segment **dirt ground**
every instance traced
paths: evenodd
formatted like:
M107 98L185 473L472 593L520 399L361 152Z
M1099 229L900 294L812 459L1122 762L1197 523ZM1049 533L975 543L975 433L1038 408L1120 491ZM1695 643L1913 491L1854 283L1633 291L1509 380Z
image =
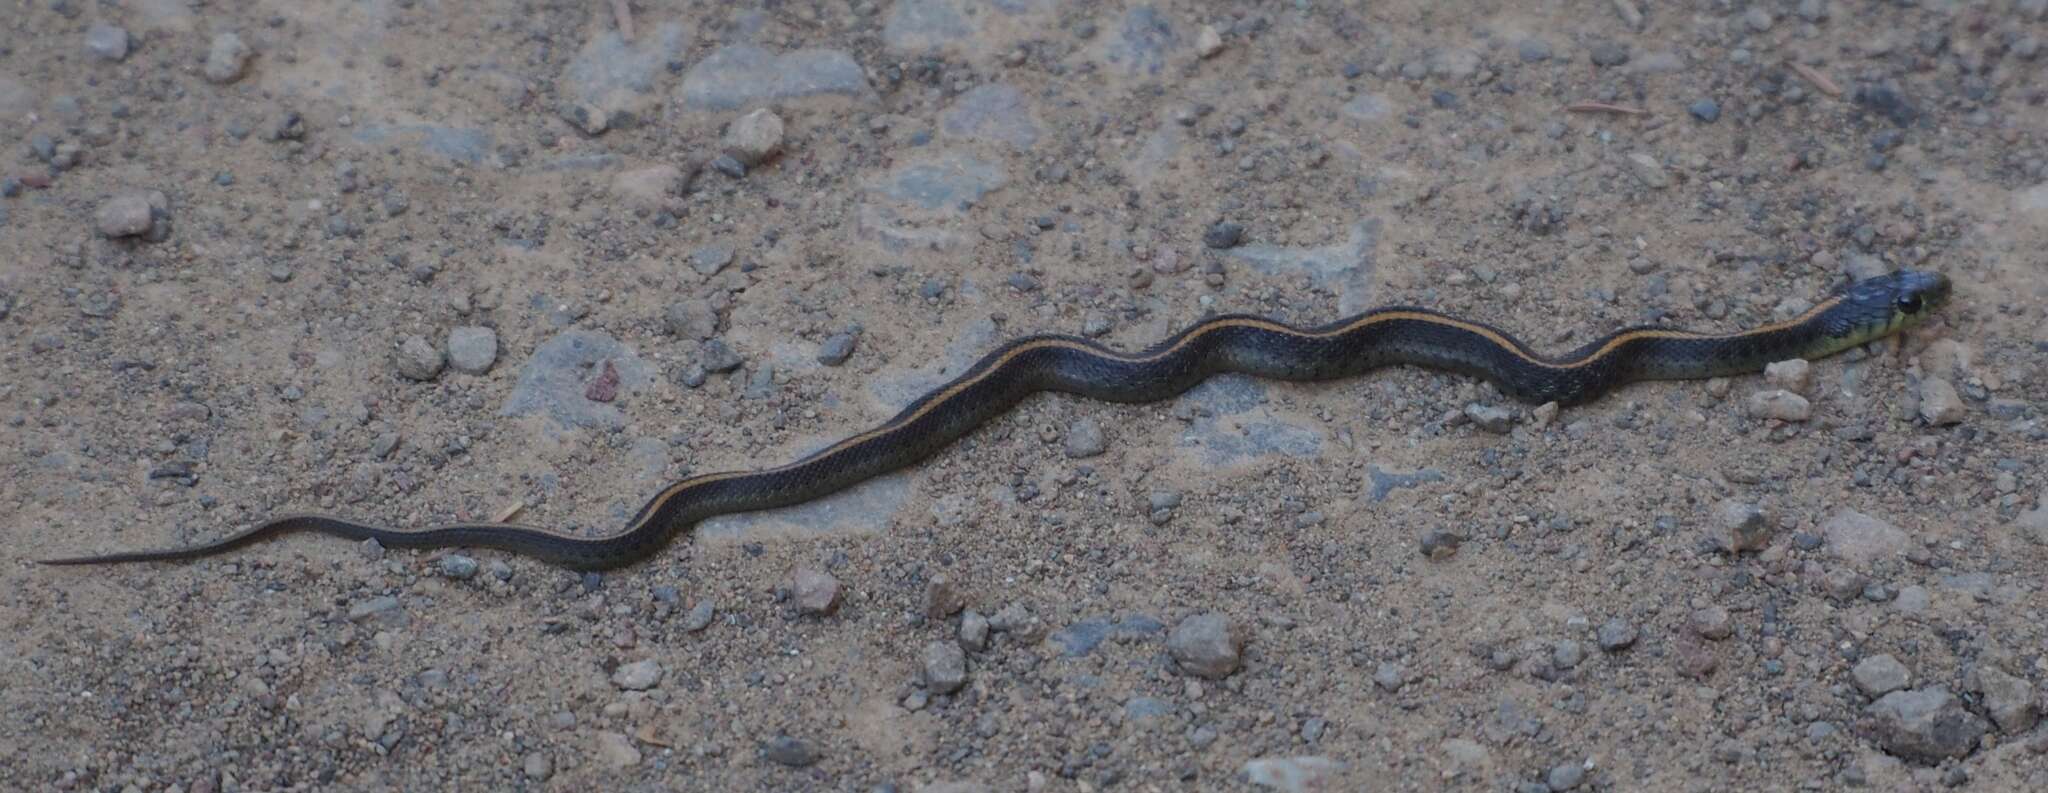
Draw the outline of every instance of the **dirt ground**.
M929 0L784 2L15 0L0 18L0 762L4 790L1623 790L2048 789L2048 507L2048 85L2044 2L1097 2ZM1313 324L1379 304L1419 304L1498 324L1551 351L1642 321L1731 331L1795 314L1847 279L1905 266L1945 272L1957 293L1924 330L1767 379L1635 384L1585 407L1535 411L1464 377L1407 369L1314 386L1227 378L1150 406L1039 396L924 464L802 508L712 520L643 565L586 576L493 550L396 550L300 535L191 563L51 569L37 558L207 541L284 511L323 511L400 526L501 518L604 534L667 482L694 473L779 464L881 420L1006 337L1064 331L1134 350L1212 312L1252 312Z

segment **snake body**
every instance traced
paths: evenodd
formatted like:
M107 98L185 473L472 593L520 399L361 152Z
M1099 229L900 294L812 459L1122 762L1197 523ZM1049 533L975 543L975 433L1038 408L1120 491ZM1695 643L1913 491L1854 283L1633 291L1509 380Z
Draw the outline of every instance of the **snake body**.
M1037 335L1017 339L988 354L955 379L925 394L885 423L784 466L697 475L670 484L648 501L620 532L589 538L542 527L500 523L462 523L415 529L387 528L325 515L280 516L214 542L187 547L49 560L59 565L176 560L208 556L283 534L309 531L402 548L485 547L506 550L572 569L610 569L652 557L676 535L708 517L799 504L924 460L1038 391L1066 392L1112 402L1151 402L1179 394L1217 373L1236 372L1281 380L1312 381L1349 377L1392 364L1423 366L1483 378L1520 402L1568 406L1590 401L1624 383L1643 380L1705 378L1757 371L1776 360L1825 357L1916 325L1950 294L1947 278L1931 272L1904 270L1848 284L1792 319L1740 332L1719 334L1656 326L1622 329L1559 356L1542 355L1499 328L1418 307L1378 308L1328 325L1304 328L1252 315L1221 315L1205 319L1143 351L1125 354L1079 336Z

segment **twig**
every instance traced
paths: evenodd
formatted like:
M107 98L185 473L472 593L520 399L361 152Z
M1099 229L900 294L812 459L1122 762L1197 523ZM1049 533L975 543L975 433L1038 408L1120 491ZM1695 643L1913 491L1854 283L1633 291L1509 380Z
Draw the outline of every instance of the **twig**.
M610 4L615 17L618 30L621 37L624 41L630 43L634 37L634 29L628 0L610 0Z
M1825 75L1814 69L1795 61L1788 61L1789 68L1814 85L1817 89L1831 97L1840 97L1843 92L1842 88Z
M1575 102L1565 106L1565 110L1571 112L1600 112L1636 116L1646 116L1651 114L1644 109L1588 100Z
M523 500L516 501L501 509L494 518L493 522L498 523L504 523L509 521L515 516L523 510L525 506Z

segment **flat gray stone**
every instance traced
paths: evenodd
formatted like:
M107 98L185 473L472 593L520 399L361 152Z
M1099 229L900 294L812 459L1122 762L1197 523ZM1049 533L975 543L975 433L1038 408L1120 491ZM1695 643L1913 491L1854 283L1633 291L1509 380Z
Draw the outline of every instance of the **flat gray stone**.
M879 535L887 530L893 518L908 500L911 490L911 474L900 472L877 477L840 492L797 505L777 509L720 516L705 520L694 529L700 540L732 542L777 538L806 538L851 535Z
M1358 122L1375 123L1392 118L1395 113L1394 105L1383 96L1363 91L1341 106L1340 111L1346 118Z
M1272 413L1263 403L1268 384L1256 378L1237 374L1214 376L1180 397L1203 407L1179 439L1178 447L1195 451L1205 465L1216 467L1236 465L1265 456L1309 457L1320 453L1324 439L1322 431Z
M794 100L831 95L860 99L871 98L872 91L859 64L843 51L816 49L802 49L778 55L753 44L735 44L717 49L686 72L680 89L684 106L693 110L733 110L757 103Z
M425 124L406 125L372 125L359 127L350 139L359 146L381 148L396 145L412 148L420 152L444 159L469 164L480 164L491 156L493 144L489 134L480 130Z
M102 22L91 25L87 30L85 36L85 48L88 53L98 59L110 62L118 62L123 60L129 55L131 40L128 31L119 26Z
M1008 176L1000 165L959 153L948 153L904 162L870 183L869 191L911 208L962 215L967 207L1008 182Z
M1887 753L1924 765L1936 765L1948 759L1965 757L1974 751L1980 738L1988 731L1988 724L1980 717L1966 709L1961 701L1942 688L1932 687L1924 689L1891 692L1871 705L1864 711L1877 741Z
M1910 539L1905 532L1878 518L1850 509L1841 509L1826 519L1820 527L1832 553L1843 560L1859 564L1865 564L1902 553L1907 549Z
M1293 248L1260 243L1247 244L1229 250L1227 255L1264 273L1283 276L1306 275L1315 283L1339 292L1339 311L1347 315L1363 311L1371 306L1376 246L1383 226L1378 218L1368 218L1353 224L1345 241L1325 246Z
M1865 657L1852 668L1852 676L1858 687L1868 696L1879 697L1906 687L1911 681L1911 672L1890 653Z
M625 41L615 29L608 28L587 42L565 68L558 86L565 99L573 105L596 109L604 114L606 127L626 126L630 121L649 116L659 105L658 85L667 74L666 65L682 53L686 33L681 24L665 21L650 31L641 30L632 42Z
M499 413L504 416L544 415L559 427L608 428L623 425L623 415L615 403L597 402L586 397L586 389L608 361L619 374L618 397L641 391L654 381L652 367L641 360L634 351L610 336L596 331L568 330L539 345L522 369L512 392Z
M1169 19L1155 7L1148 5L1137 5L1127 11L1117 25L1114 33L1107 39L1103 58L1111 64L1120 67L1125 74L1133 76L1159 76L1165 68L1169 58L1183 43Z
M1314 793L1339 789L1335 786L1347 768L1347 763L1320 756L1301 756L1281 758L1256 758L1245 763L1242 772L1247 782L1260 787L1273 789L1286 793Z
M450 330L447 341L447 357L450 367L463 374L480 375L489 371L498 356L498 338L494 329L478 326L462 326Z
M962 9L953 0L897 0L891 9L883 30L883 42L889 50L902 53L927 53L965 42L976 32Z
M993 141L1020 150L1030 149L1040 137L1040 124L1034 116L1024 95L1017 88L1004 84L992 83L978 86L960 95L942 115L939 124L941 132L949 137L970 141Z

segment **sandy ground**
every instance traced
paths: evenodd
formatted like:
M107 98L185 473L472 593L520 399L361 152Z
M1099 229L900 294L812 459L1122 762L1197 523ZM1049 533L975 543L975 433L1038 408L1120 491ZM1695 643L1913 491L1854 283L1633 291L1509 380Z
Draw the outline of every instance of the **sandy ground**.
M627 4L631 37L608 2L22 0L0 21L0 788L12 790L1620 790L2047 789L2048 513L2041 504L2048 437L2048 87L2043 2L1056 3L1051 0ZM1956 300L1906 341L1815 362L1805 377L1639 385L1551 416L1455 376L1403 369L1321 386L1228 379L1153 406L1038 397L926 464L804 508L711 521L645 565L589 577L491 551L398 551L301 536L190 564L53 570L34 558L208 540L282 511L321 510L405 526L501 516L602 534L681 475L780 463L877 421L1008 336L1057 330L1135 349L1209 313L1242 310L1313 323L1382 303L1424 304L1502 325L1553 351L1642 320L1731 330L1794 314L1848 278L1906 266L1946 272Z

